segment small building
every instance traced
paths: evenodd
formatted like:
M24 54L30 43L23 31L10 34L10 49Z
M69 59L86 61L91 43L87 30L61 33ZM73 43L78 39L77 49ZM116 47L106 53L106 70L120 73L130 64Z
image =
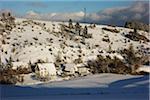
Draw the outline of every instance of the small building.
M136 72L143 72L150 73L150 66L145 66L147 65L143 66L145 65L142 66L137 69L136 68Z
M29 67L28 63L22 62L13 62L11 63L12 65L12 69L16 70L18 68L29 68Z
M74 63L70 63L68 64L63 64L62 66L62 70L68 75L74 75L77 70L78 72L78 70L75 64Z
M90 74L89 70L91 70L84 65L86 64L77 64L76 67L77 65L79 75L83 76L86 75Z
M56 75L56 69L54 64L52 63L38 63L35 68L35 72L38 78L51 78L51 79L55 77Z

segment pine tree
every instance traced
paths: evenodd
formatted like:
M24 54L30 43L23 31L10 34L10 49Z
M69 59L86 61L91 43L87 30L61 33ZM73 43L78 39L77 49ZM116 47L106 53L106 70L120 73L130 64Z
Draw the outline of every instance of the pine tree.
M11 15L10 11L9 13L8 11L8 17L12 16Z
M73 28L72 20L70 18L69 20L69 27L70 29Z
M78 21L75 26L75 29L79 36L80 35L82 34L80 34L81 28L81 27Z
M134 64L136 56L135 58L135 52L133 46L133 44L130 44L128 51L128 55L127 53L128 59L128 63L132 65Z
M5 22L6 21L6 17L5 13L2 13L2 21Z
M130 44L130 45L126 53L126 60L129 65L131 68L132 73L135 73L135 69L136 71L135 66L138 62L137 59L134 48L133 49L133 44Z
M111 52L112 50L111 45L109 45L108 52Z
M87 30L88 32L87 26L85 26L83 31L83 35L85 38L88 33Z
M7 64L7 67L10 68L12 67L12 63L13 61L11 56L10 55L9 60L6 60Z

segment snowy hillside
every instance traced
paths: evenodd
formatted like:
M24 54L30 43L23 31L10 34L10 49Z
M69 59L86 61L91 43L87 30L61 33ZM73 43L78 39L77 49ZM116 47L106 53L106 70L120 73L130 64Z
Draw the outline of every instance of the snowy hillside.
M149 59L148 59L150 51L150 41L148 37L150 33L134 29L130 29L126 28L107 25L100 25L80 23L74 23L70 20L67 22L58 22L44 21L14 18L10 14L5 18L1 18L0 51L0 63L1 75L5 77L0 77L0 80L9 80L9 77L5 78L6 74L14 75L18 75L16 79L16 76L10 83L18 80L22 81L25 85L29 84L40 83L39 81L34 81L40 78L40 81L47 79L54 80L66 80L71 79L75 77L89 75L87 74L106 73L131 74L136 74L142 72L149 72L149 68L137 70L137 69L145 64L149 63ZM48 69L53 66L54 72ZM54 73L52 77L50 73ZM128 50L129 47L132 50ZM63 79L58 79L61 77ZM8 68L14 69L12 70Z
M149 17L149 4L148 0L118 0L116 3L115 0L51 0L0 0L0 100L150 100L150 35L149 28L150 30Z
M0 84L16 84L14 85L0 85L1 89L0 94L3 100L49 100L61 100L77 100L75 99L84 100L130 100L148 100L149 81L150 65L149 67L150 46L149 33L139 30L107 25L100 25L81 23L75 23L70 20L67 22L57 22L34 20L14 18L9 15L8 18L2 18L0 22L0 80Z
M79 36L72 37L76 39L72 39L67 38L67 34L66 36L60 35L61 29L61 24L68 25L68 23L43 21L29 21L25 19L17 19L16 22L16 27L13 28L12 31L1 34L1 44L0 45L1 49L0 53L1 55L1 59L3 63L6 63L5 59L9 60L9 57L11 57L13 61L18 61L25 62L29 63L30 60L33 63L38 62L36 61L40 59L46 62L55 62L57 56L60 55L63 60L65 55L65 62L68 63L72 63L74 60L78 58L78 55L81 55L83 61L88 61L86 60L92 59L99 54L104 55L108 55L107 53L110 49L115 51L120 50L124 48L128 48L130 44L134 44L133 45L135 49L140 48L138 49L145 48L149 48L149 42L143 43L138 42L140 41L134 41L130 40L124 36L123 37L123 33L126 34L130 32L128 31L133 31L132 29L128 29L119 27L114 27L101 25L97 25L95 26L97 27L93 28L88 27L88 34L92 34L92 38L85 38L85 44L81 43L80 39L83 37ZM117 29L120 32L116 33L110 32L102 29L103 28ZM141 31L137 31L141 34L144 34L147 38L149 34L149 33ZM103 38L109 39L109 42L103 41ZM85 25L89 26L89 24L81 24L82 27L86 26ZM120 56L120 54L115 53L114 55ZM82 52L81 54L79 51L80 49ZM102 53L99 51L103 51ZM68 34L70 33L65 33Z

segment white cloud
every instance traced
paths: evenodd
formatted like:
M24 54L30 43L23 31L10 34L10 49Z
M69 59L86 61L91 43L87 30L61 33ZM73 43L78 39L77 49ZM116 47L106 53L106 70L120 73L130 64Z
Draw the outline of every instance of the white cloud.
M102 10L104 11L99 11L96 13L90 13L86 14L86 22L94 23L109 24L113 24L122 25L126 22L124 21L133 20L137 20L142 21L148 24L149 22L149 2L139 1L137 2L135 2L131 5L127 7L121 7L109 8ZM27 18L36 19L47 20L64 21L69 21L67 20L72 19L74 21L83 21L84 17L84 13L83 11L68 13L49 13L39 13L31 10L27 12L23 17ZM10 12L14 15L19 17L22 15L19 15L13 11L9 9L1 9L0 11L0 15L3 12ZM34 6L42 6L44 5L34 4ZM87 9L88 11L88 8Z
M123 7L109 8L104 10L97 13L97 16L99 16L99 20L97 20L97 22L99 21L101 23L108 24L112 24L123 25L126 21L133 20L138 20L148 24L149 23L148 19L149 21L149 3L147 2L139 1L141 2L136 2L130 6L128 7Z
M124 21L133 20L138 20L142 21L146 23L148 23L149 17L149 4L150 3L141 1L142 2L133 2L135 3L130 6L126 7L118 7L105 9L96 13L92 13L86 14L86 21L88 22L92 22L106 24L113 24L122 25L126 22ZM80 11L79 12L65 13L46 13L44 14L38 13L34 11L31 11L27 12L25 17L28 18L40 19L44 20L48 20L65 21L69 21L67 20L71 19L75 21L83 21L84 17L84 12Z
M114 8L108 8L104 10L101 12L99 13L102 14L109 15L113 14L117 12L119 12L123 10L129 8L127 7L116 7Z
M27 18L31 18L34 19L32 18L37 19L49 20L53 20L68 21L70 19L72 19L76 21L80 21L84 16L84 12L80 11L80 12L66 13L47 13L43 14L37 13L33 11L28 11L30 12L27 12L25 17Z

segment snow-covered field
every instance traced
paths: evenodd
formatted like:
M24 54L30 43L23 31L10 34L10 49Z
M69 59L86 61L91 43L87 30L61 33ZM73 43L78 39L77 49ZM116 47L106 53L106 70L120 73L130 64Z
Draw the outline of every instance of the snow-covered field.
M80 23L83 29L86 24L88 27L88 34L92 34L92 38L85 38L85 43L81 43L82 37L75 34L73 38L69 37L71 33L63 33L61 29L61 24L68 25L68 23L61 22L39 21L33 21L24 19L20 19L16 18L16 26L9 32L3 32L0 36L0 57L1 63L6 64L10 57L13 62L20 62L24 64L34 64L39 61L37 60L41 60L45 63L55 63L58 57L65 63L74 63L74 61L80 57L83 61L83 65L87 63L87 61L96 59L97 55L101 55L105 57L108 55L112 58L115 56L123 61L124 57L116 51L122 50L129 47L130 44L133 44L134 49L139 50L145 50L143 55L149 55L149 50L147 50L150 46L150 42L138 41L134 41L127 38L122 34L129 34L130 31L134 30L121 27L115 27L104 25L98 25L94 28L90 28L88 24ZM40 81L32 77L33 73L24 75L25 80L24 80L23 84L13 85L0 85L1 91L1 96L0 100L62 100L149 100L149 76L140 76L112 74L105 74L89 75L84 77L80 77L65 81L61 78L57 78L56 80L46 82L46 83ZM138 30L138 33L143 35L148 38L150 33ZM118 33L103 30L103 28L115 29L119 31ZM142 67L137 71L149 71L150 67ZM103 41L103 39L108 39L109 37L110 42ZM116 53L109 53L110 49ZM72 24L75 25L75 23Z
M77 59L80 54L83 61L84 63L88 60L95 59L95 57L99 54L104 56L108 55L113 56L111 57L116 56L120 59L120 54L117 53L113 54L108 54L107 51L112 50L117 51L126 48L128 48L130 44L133 44L133 47L136 49L142 50L146 48L149 48L149 42L144 43L142 42L137 41L133 41L129 39L122 35L123 33L128 35L129 31L133 31L133 29L129 29L120 27L113 27L105 25L96 25L96 28L92 28L94 29L88 27L88 34L92 34L92 38L85 38L85 44L82 44L81 41L75 41L75 37L76 39L80 39L83 37L79 36L74 36L74 39L67 38L67 36L62 36L67 33L63 33L61 36L60 34L61 30L61 26L60 24L68 25L68 23L59 22L43 21L36 21L32 22L25 19L16 19L16 23L17 23L15 28L13 28L11 32L4 32L1 36L0 34L0 39L3 40L4 39L6 43L4 44L3 45L1 40L0 43L1 50L0 51L1 61L6 64L6 58L8 61L10 57L11 57L13 61L17 61L27 63L32 62L30 63L34 63L38 61L39 59L45 62L55 62L58 56L67 63L73 63L74 60ZM101 29L106 27L107 28L120 30L119 31L119 33L115 33L103 30L104 29ZM144 34L148 39L149 33L141 31L137 31L141 34ZM91 24L80 23L83 29L85 25L89 26ZM107 42L103 41L103 38L109 38L110 42ZM83 52L79 52L79 50L81 51ZM72 24L75 25L75 23ZM103 51L102 53L100 52Z
M138 76L128 75L110 74L101 74L97 75L92 75L84 77L77 78L72 80L65 81L53 82L42 84L26 86L15 86L11 85L5 86L6 85L1 86L1 100L149 100L149 76Z

